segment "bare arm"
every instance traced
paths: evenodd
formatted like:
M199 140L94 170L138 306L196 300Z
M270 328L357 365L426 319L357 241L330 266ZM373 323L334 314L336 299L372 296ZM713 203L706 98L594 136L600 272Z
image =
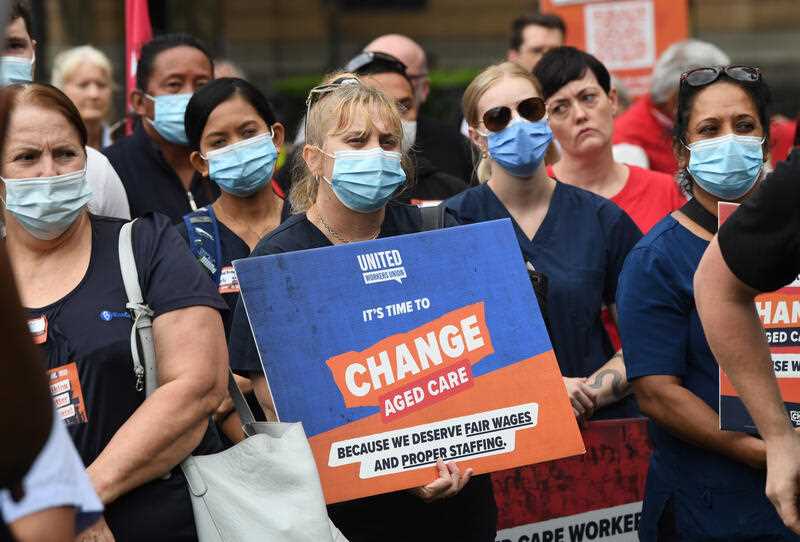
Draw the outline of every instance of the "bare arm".
M9 525L11 531L18 542L35 542L39 541L68 542L75 540L75 508L68 506L61 507L51 507L23 516Z
M719 418L716 412L697 396L682 385L681 380L675 376L657 375L643 377L636 380L633 385L641 411L658 424L682 440L698 447L724 455L755 468L764 468L766 459L764 442L742 432L719 431Z
M102 501L107 504L133 489L167 472L187 457L199 443L207 428L208 418L224 399L226 387L227 352L222 324L218 312L210 307L196 306L177 310L158 316L153 323L154 340L159 371L159 387L133 414L116 433L109 443L87 470Z
M586 379L586 384L590 389L594 390L598 409L617 402L631 393L631 387L627 380L625 367L622 350L620 350L605 364L593 374Z
M800 437L793 430L787 416L774 374L767 342L753 305L756 292L737 279L725 263L715 236L704 255L694 279L695 299L707 339L716 358L732 381L766 443L768 472L766 492L785 524L796 533L800 533L800 516L798 512L797 498L800 493Z
M614 403L622 399L631 393L631 387L627 379L622 350L619 350L600 368L587 378L585 384L595 393L596 407L598 409ZM614 322L618 322L618 317L616 305L612 304L608 308L613 318Z
M776 381L767 342L760 322L754 308L754 298L757 293L737 279L729 269L723 258L716 238L714 238L702 259L694 278L695 299L707 339L716 359L732 381L763 437L768 442L785 437L793 434Z
M268 383L264 374L262 373L251 373L250 377L256 397L268 421L276 421L277 418Z

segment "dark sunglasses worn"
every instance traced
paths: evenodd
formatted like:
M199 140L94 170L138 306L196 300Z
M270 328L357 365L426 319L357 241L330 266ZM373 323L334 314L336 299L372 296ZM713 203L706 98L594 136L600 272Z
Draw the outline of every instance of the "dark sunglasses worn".
M510 123L512 116L512 112L510 108L506 106L498 106L490 109L484 113L482 119L486 129L492 132L498 132L504 129ZM516 107L518 114L523 118L529 121L534 122L541 120L544 116L546 110L544 101L540 98L536 97L531 97L518 103Z
M705 86L717 80L723 73L733 80L748 83L753 83L758 82L761 78L760 68L736 65L737 66L718 66L697 68L686 72L681 75L680 81L693 87Z

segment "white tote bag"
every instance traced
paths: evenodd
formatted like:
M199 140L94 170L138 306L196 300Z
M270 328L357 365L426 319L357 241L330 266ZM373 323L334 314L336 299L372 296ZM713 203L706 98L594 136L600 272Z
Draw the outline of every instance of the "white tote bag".
M189 457L180 465L188 482L199 542L254 542L270 541L293 542L347 542L345 538L328 519L323 494L312 453L301 423L256 422L230 371L228 375L228 389L241 419L246 439L227 450L216 454ZM133 312L134 320L131 338L131 348L136 376L144 379L146 394L150 395L157 386L157 368L152 333L152 312L143 300L132 248L132 221L122 227L119 240L120 265L128 301L127 308ZM143 367L139 357L138 340L145 362Z

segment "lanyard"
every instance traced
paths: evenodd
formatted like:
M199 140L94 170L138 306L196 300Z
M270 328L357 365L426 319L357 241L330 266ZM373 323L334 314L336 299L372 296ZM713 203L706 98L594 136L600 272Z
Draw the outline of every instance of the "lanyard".
M681 212L711 234L716 234L718 229L718 218L710 212L697 201L696 198L690 198L680 209Z

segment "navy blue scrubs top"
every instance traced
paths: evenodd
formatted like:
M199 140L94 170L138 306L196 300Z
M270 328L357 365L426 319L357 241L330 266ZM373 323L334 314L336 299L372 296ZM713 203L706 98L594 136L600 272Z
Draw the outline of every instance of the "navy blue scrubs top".
M601 321L601 306L614 304L618 277L626 255L641 237L641 232L631 219L613 202L582 189L557 181L548 211L533 239L528 239L508 211L487 184L470 189L446 201L445 205L461 225L511 217L524 259L548 277L547 310L550 322L551 339L563 377L588 377L607 362L615 352ZM638 416L638 410L631 395L622 400L597 411L592 419L620 418Z
M490 475L481 475L473 477L457 496L428 504L406 491L402 491L374 496L328 506L329 517L351 542L392 542L457 540L463 542L495 542L497 512ZM329 246L333 243L302 214L294 215L261 241L253 251L252 257ZM234 314L229 347L232 371L245 375L263 372L244 307L239 302ZM392 202L387 205L385 218L378 238L422 231L421 213L417 207ZM451 218L445 217L445 225L455 225Z
M45 307L28 309L29 317L36 322L43 315L47 320L45 341L41 344L50 376L51 392L59 414L64 420L85 465L91 465L117 431L145 400L144 391L137 392L130 343L132 320L125 307L127 300L119 265L118 248L119 232L124 220L91 216L92 246L88 270L78 286L61 299ZM174 310L199 305L221 309L225 307L208 275L199 268L167 217L150 214L135 222L133 229L133 246L143 296L157 317ZM193 513L185 480L179 466L173 469L169 479L158 478L124 495L106 507L104 516L116 540L149 542L154 540L187 541L196 540ZM195 454L215 453L223 449L214 425L210 425ZM158 423L154 421L152 431L159 431Z
M221 269L231 268L234 260L247 257L251 252L248 244L222 222L217 220L220 241L221 263ZM225 285L217 284L221 296L225 300L229 310L221 312L226 337L230 338L230 329L233 313L239 297L239 289L238 282L232 285ZM288 201L283 204L281 215L281 222L285 221L291 215ZM179 233L188 244L188 235L184 221L176 225ZM201 265L201 269L207 272L206 268Z
M694 301L693 277L708 243L668 216L656 225L629 254L620 278L617 295L617 307L628 380L654 375L669 375L678 377L686 388L718 412L718 365L707 343ZM640 535L642 542L657 540L657 524L667 502L671 500L677 529L684 540L800 540L786 530L764 493L766 473L708 450L699 448L680 439L651 421L650 432L654 447L648 474Z

